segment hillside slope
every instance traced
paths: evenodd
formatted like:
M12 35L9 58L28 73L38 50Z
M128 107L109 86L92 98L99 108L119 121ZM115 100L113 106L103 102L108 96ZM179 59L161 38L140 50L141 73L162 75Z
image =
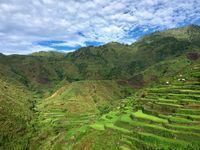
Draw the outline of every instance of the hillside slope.
M163 32L157 32L144 37L137 42L131 45L125 45L113 42L99 47L90 47L82 48L72 53L66 54L54 52L41 52L30 55L11 55L7 56L0 54L0 124L0 149L68 149L146 149L199 149L199 131L199 85L200 31L200 27L192 25L178 29L173 29ZM131 97L127 98L125 97L135 94Z
M93 47L83 48L67 55L66 54L66 58L72 61L79 69L85 80L86 79L126 79L131 77L139 72L144 70L150 66L165 60L173 59L189 52L199 51L200 45L199 47L200 33L200 27L192 25L190 26L178 29L168 30L164 32L157 32L144 37L139 40L131 45L125 45L117 43L111 43L101 46L97 47ZM181 36L187 38L180 38Z
M7 81L0 79L0 149L24 149L28 146L29 142L29 135L27 134L29 131L30 123L33 118L33 114L32 110L34 107L34 102L32 93L29 92L23 85L15 83L11 83Z
M177 75L167 78L163 77L162 82L151 87L138 91L134 96L124 99L119 108L104 115L95 123L90 125L86 130L88 131L79 136L75 137L78 142L71 148L75 150L84 149L102 149L141 150L167 150L171 149L178 150L187 150L185 149L198 150L200 146L199 142L200 138L200 110L199 112L200 104L200 58L178 72Z
M100 81L89 81L82 81L70 83L67 84L58 90L51 96L43 100L37 102L35 110L37 111L37 117L35 121L35 128L37 131L34 136L30 145L30 149L49 149L53 147L60 147L65 148L68 139L65 134L75 135L81 130L85 131L84 126L89 124L93 122L103 114L109 112L119 104L121 99L127 96L126 91L128 87L121 86L114 81Z

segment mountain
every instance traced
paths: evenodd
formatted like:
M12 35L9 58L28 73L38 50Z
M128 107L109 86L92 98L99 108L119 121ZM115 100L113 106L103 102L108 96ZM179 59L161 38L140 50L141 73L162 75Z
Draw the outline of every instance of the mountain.
M169 30L165 32L159 32L151 34L141 39L137 42L130 45L125 45L117 43L110 43L99 47L95 47L83 48L73 53L67 54L66 58L71 60L81 71L85 78L96 79L114 79L112 78L118 79L122 78L123 79L131 77L134 74L145 69L146 68L158 62L168 59L172 59L190 51L192 51L199 48L199 42L194 42L199 40L200 26L190 26L184 28ZM180 39L181 35L182 36L188 37Z
M146 36L131 45L127 45L114 42L102 46L94 47L92 46L83 48L67 54L55 52L39 52L28 55L7 55L0 54L0 114L1 118L0 127L0 149L94 149L199 149L200 145L198 143L200 136L199 121L199 87L200 27L195 25L191 25L183 28L172 29L162 32L156 32Z
M14 55L7 56L1 55L0 59L1 69L2 76L11 76L11 78L21 78L21 82L34 89L40 87L51 88L58 84L61 80L74 81L89 79L128 79L139 72L144 70L149 66L165 60L173 59L189 52L199 51L200 26L193 25L182 28L168 30L164 32L157 32L144 37L137 42L130 45L125 45L113 42L99 47L90 47L82 48L74 52L67 54L52 52L38 52L28 56Z

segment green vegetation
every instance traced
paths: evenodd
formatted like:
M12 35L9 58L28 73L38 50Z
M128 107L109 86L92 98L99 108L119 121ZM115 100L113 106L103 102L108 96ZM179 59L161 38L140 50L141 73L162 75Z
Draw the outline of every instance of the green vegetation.
M144 113L140 110L139 110L136 112L132 113L132 115L133 117L145 119L150 120L156 122L163 123L167 123L168 121L164 119L157 117L149 115Z
M194 95L194 93L198 92L198 88L196 89L192 86L194 82L190 82L192 81L199 82L197 78L193 78L192 74L200 70L193 70L192 73L187 71L187 67L185 70L182 70L181 74L185 74L187 72L187 81L183 82L178 86L177 83L177 78L179 74L170 79L170 84L165 85L165 81L163 85L151 88L151 87L145 89L146 92L143 90L137 92L137 96L134 102L131 98L126 98L123 102L127 106L121 105L120 109L108 113L103 116L94 124L89 127L95 129L87 132L94 132L94 130L101 131L101 130L106 131L111 129L113 132L117 132L120 134L119 147L121 149L175 149L179 150L188 149L199 149L199 143L200 135L198 107L198 99L194 100L192 96L191 99L183 100L181 95L173 95L173 99L166 97L174 93L179 92L183 92L187 91L189 95ZM183 87L187 87L184 85L191 85L183 90L179 90ZM192 68L191 69L198 66L196 64L189 67ZM77 145L81 145L81 143L77 143ZM169 103L171 105L165 105ZM180 103L182 107L180 109ZM193 90L190 89L191 86ZM91 133L86 133L89 135Z
M4 81L0 79L0 149L13 149L14 147L17 149L23 149L27 147L28 145L28 139L30 135L26 133L31 132L29 129L31 126L30 122L33 117L33 113L32 108L33 110L35 101L32 100L33 97L29 91L22 85L18 83L11 83L7 81Z
M200 149L200 110L200 85L200 61L199 56L200 44L200 27L192 25L184 28L169 30L165 32L157 32L144 37L137 42L131 45L125 45L117 43L111 43L98 47L87 47L68 54L53 52L39 52L28 56L16 55L7 56L0 54L0 149L6 149L55 150L67 149L78 150L97 150L101 149L110 150L133 150L196 150Z
M37 104L37 108L38 116L36 122L37 122L36 126L38 131L34 137L34 143L39 143L39 141L43 141L41 145L38 146L50 148L52 146L46 144L50 143L54 138L58 139L57 143L61 142L62 138L69 139L77 136L80 134L85 132L86 127L90 124L102 114L105 113L103 107L108 106L108 112L118 106L119 100L125 96L123 92L123 87L120 87L116 82L112 81L93 81L84 81L74 82L63 87L59 89L50 97L43 100ZM93 125L100 130L104 128L99 125ZM49 135L45 137L42 135Z

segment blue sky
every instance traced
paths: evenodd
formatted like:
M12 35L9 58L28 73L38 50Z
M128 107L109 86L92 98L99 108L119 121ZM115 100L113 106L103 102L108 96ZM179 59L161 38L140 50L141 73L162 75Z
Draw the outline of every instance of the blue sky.
M196 24L200 25L200 0L119 0L28 0L0 0L0 52L6 54L28 54L39 51L53 51L70 52L80 48L93 45L96 46L114 41L115 42L130 44L134 42L142 36L157 31L162 31L171 28L181 27L190 24Z

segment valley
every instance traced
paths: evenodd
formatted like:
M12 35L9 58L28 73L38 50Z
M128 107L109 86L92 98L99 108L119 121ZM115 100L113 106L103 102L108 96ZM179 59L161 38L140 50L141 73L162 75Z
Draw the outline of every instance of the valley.
M0 55L0 149L9 150L15 149L46 150L111 150L198 150L200 146L200 47L200 27L195 25L191 25L181 28L168 30L164 32L156 32L146 36L131 45L126 45L114 42L98 47L86 47L67 54L55 52L39 52L28 55Z

